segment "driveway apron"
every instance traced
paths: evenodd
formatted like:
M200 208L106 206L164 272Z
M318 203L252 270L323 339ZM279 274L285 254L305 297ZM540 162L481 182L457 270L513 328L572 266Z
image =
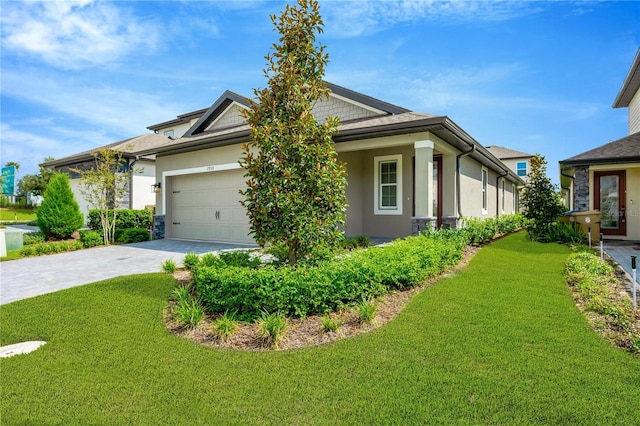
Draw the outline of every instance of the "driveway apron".
M256 247L248 245L186 241L165 239L133 244L100 247L72 252L0 262L0 304L6 304L14 301L73 287L120 276L162 271L161 265L163 261L170 259L180 266L186 252L202 253Z

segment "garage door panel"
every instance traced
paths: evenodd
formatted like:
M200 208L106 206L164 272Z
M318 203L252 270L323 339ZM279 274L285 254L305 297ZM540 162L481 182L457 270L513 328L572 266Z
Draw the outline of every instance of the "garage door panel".
M250 228L245 209L240 203L243 198L239 191L245 184L242 170L224 171L171 177L170 224L172 231L168 234L175 238L217 241L252 243L253 239L248 235Z

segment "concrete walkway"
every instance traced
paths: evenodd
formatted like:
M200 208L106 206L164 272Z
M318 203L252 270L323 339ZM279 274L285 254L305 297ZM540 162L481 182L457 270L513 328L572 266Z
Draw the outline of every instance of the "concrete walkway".
M637 263L636 268L637 280L640 279L640 252L640 243L636 242L622 241L604 240L603 245L604 251L626 272L628 280L625 284L626 284L629 294L632 295L632 267L631 256L637 256L636 263ZM599 245L594 247L599 249Z
M170 258L180 265L186 252L206 253L214 251L257 247L249 245L185 241L165 239L133 244L100 247L72 252L0 262L0 304L6 304L14 301L111 278L127 275L162 271L161 263Z

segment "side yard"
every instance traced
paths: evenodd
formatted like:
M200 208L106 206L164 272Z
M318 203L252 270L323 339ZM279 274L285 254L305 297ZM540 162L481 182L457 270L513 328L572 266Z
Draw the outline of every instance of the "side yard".
M247 352L205 348L171 334L163 326L162 314L176 282L169 275L153 274L114 279L4 305L0 311L0 343L4 345L26 340L44 340L50 342L31 354L2 359L2 421L7 424L107 424L423 424L427 423L500 424L637 424L640 360L618 349L593 332L577 308L562 273L569 251L566 246L529 242L522 231L483 247L464 270L442 279L415 296L395 320L366 335L328 345L293 351Z

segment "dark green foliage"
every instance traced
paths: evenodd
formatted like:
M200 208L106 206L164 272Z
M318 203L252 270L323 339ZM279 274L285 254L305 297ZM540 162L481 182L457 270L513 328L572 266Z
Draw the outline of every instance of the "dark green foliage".
M263 311L274 312L279 311L289 315L302 317L317 313L327 313L372 297L383 294L392 289L406 288L420 284L430 277L457 263L460 259L465 244L461 238L419 236L397 241L385 247L355 252L321 263L317 266L285 266L280 268L270 265L255 269L217 265L212 267L199 267L195 269L194 280L202 300L212 312L236 311L240 320L256 320Z
M259 257L251 256L250 252L246 251L234 250L235 251L220 252L218 255L220 259L228 266L236 267L249 268L256 268L262 264Z
M118 209L116 217L116 229L137 228L141 228L150 229L152 226L153 218L152 211L145 209L140 210L130 209ZM93 230L101 230L102 226L100 212L98 209L90 209L88 216L88 221L87 226ZM113 220L113 212L112 209L109 213L109 220Z
M61 239L68 238L76 231L83 226L84 218L75 199L69 184L69 177L65 174L56 174L51 179L44 195L44 199L37 213L38 226L48 239L53 238Z
M351 250L359 248L366 248L370 246L370 242L368 237L364 235L359 236L344 238L339 245L346 250Z
M566 223L558 219L552 224L548 228L546 239L545 241L572 244L578 244L586 242L587 237L583 231L581 225L574 222Z
M23 244L26 245L41 243L45 242L45 235L40 231L35 231L33 232L24 233L23 236Z
M79 230L80 240L85 248L89 248L97 246L103 245L104 242L102 234L100 232L92 230Z
M312 113L313 106L319 101L328 98L330 91L322 80L328 59L323 46L316 46L316 34L322 33L323 25L316 0L298 0L298 6L286 5L285 10L280 17L272 16L272 20L280 36L279 43L273 45L273 51L266 56L268 63L264 73L268 80L268 87L262 90L254 90L257 100L244 114L251 129L251 142L243 146L244 153L240 163L246 169L247 187L243 193L252 233L260 247L277 245L286 248L288 263L294 265L304 258L323 254L326 250L316 250L322 246L334 247L342 237L339 226L344 224L346 209L346 166L338 161L332 137L337 132L338 118L329 116L323 123L318 123Z
M530 220L526 228L531 239L542 241L547 241L551 235L555 223L560 216L566 209L560 199L556 186L552 184L546 173L547 164L544 156L537 154L530 160L531 169L524 188L521 194L520 201L524 216Z
M125 229L116 229L115 236L115 244L127 244L148 241L150 240L150 233L148 229L144 228L129 228Z
M18 194L24 196L30 193L34 195L43 195L53 175L57 173L54 169L46 167L40 166L38 174L27 174L21 178L17 185ZM44 157L43 163L55 160L52 157Z

